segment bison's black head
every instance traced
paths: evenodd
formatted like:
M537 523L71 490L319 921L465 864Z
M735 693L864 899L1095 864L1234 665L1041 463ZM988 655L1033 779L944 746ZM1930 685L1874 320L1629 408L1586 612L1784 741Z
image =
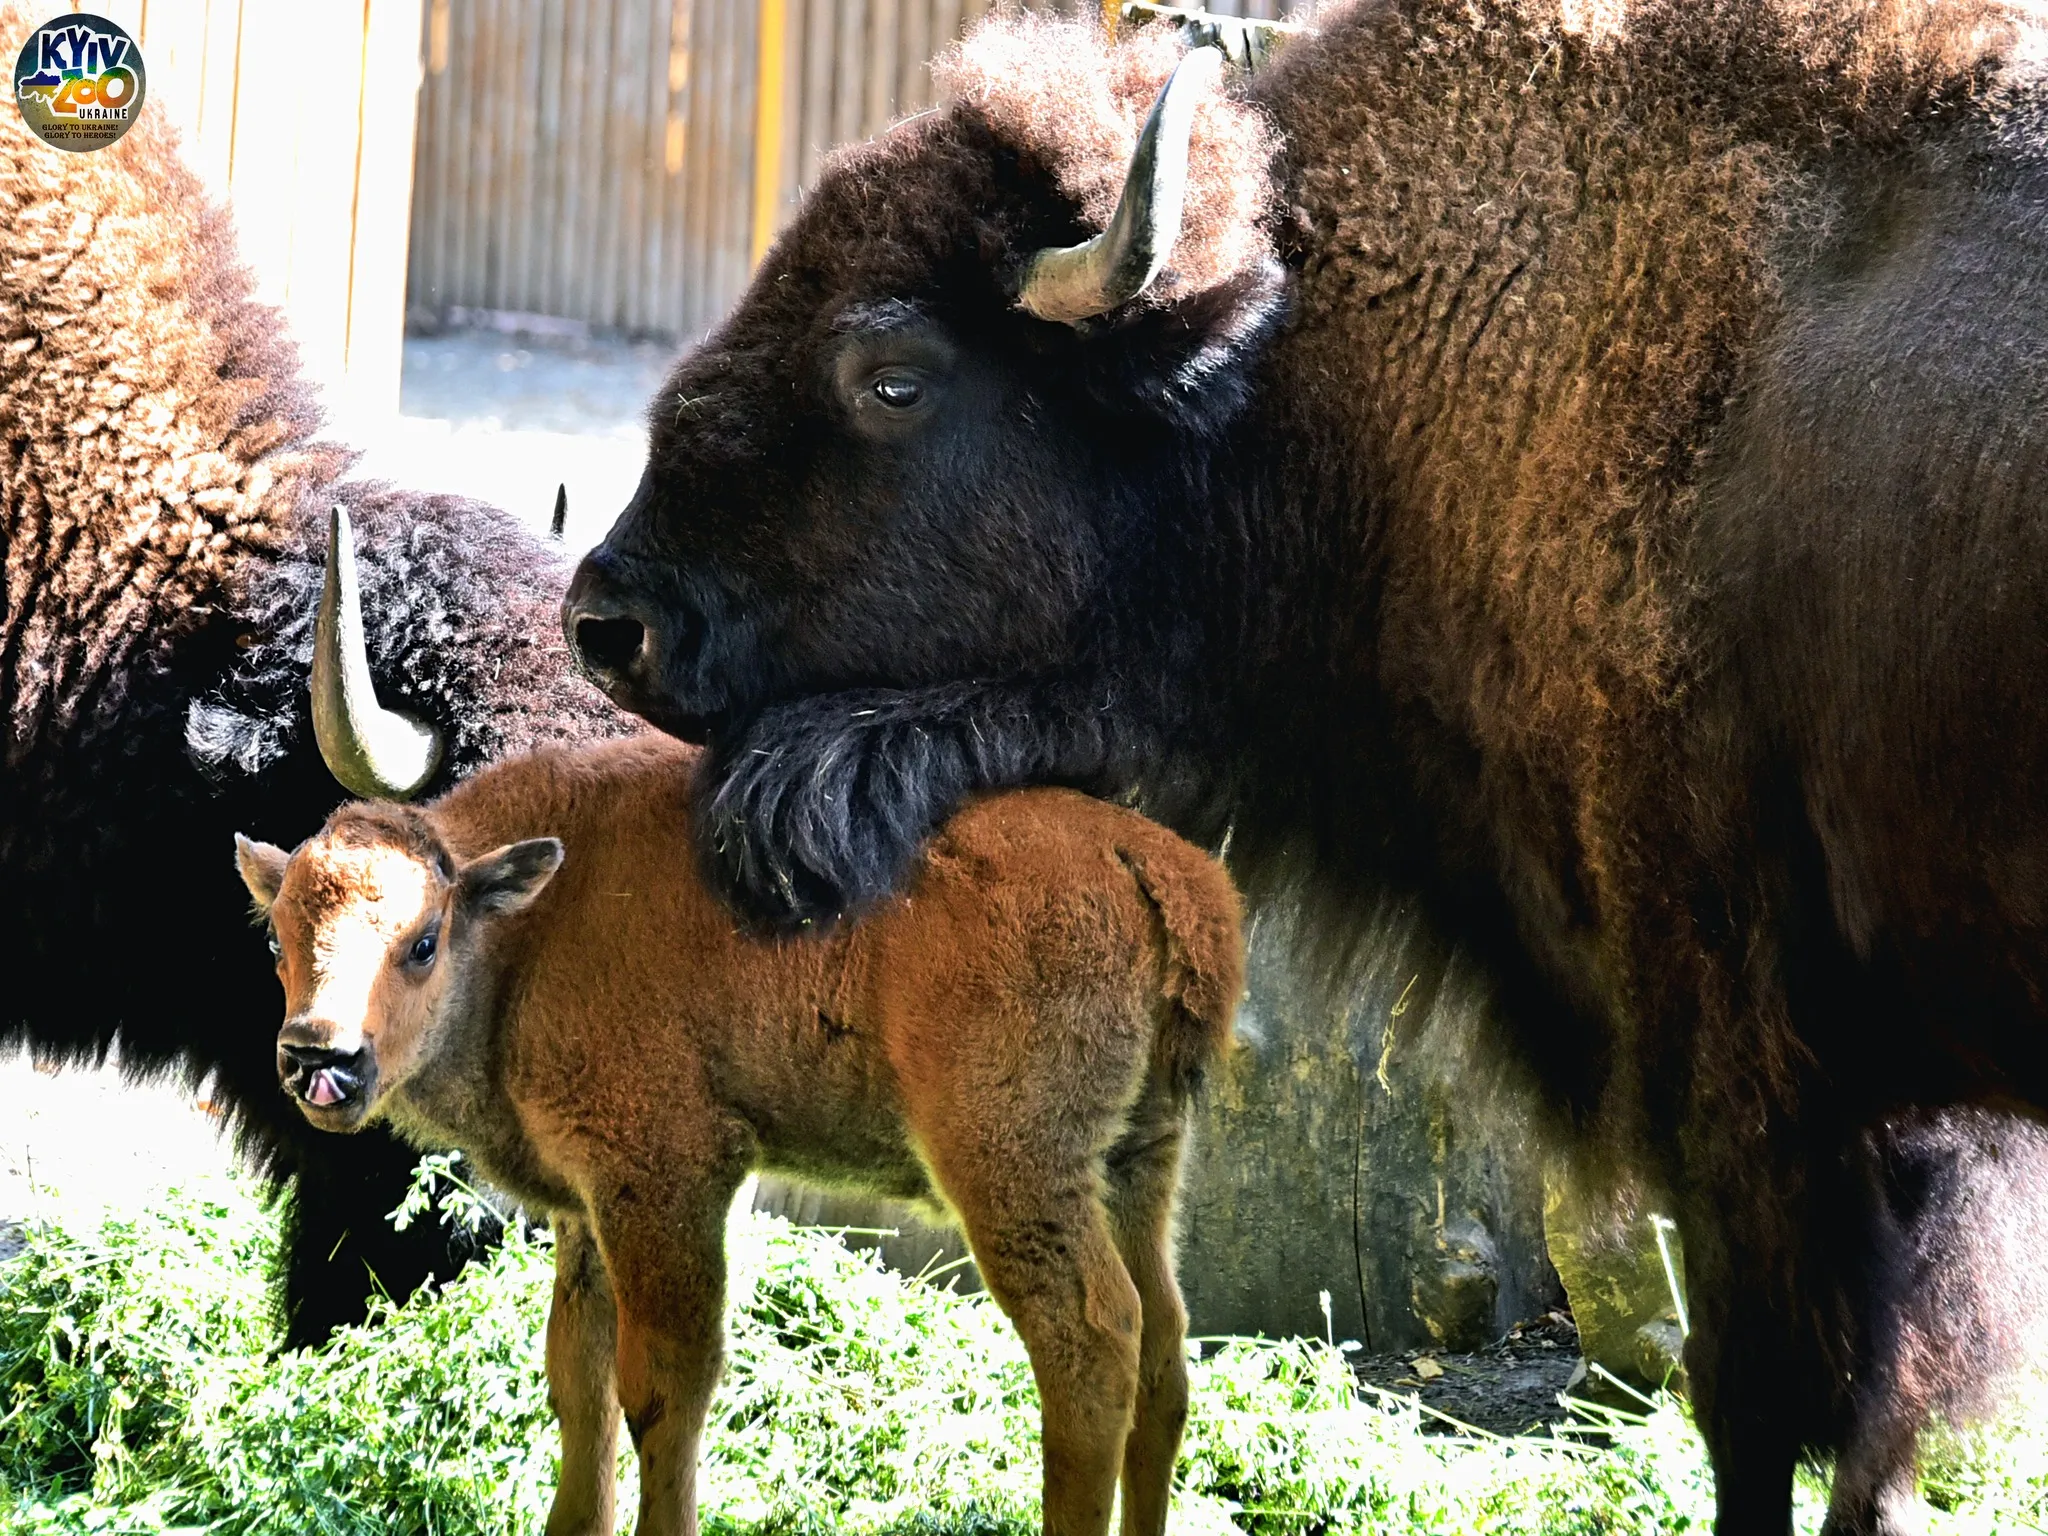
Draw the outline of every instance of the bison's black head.
M652 406L650 461L633 501L580 571L564 612L571 641L589 672L617 701L678 735L711 743L713 865L749 906L774 919L826 917L889 887L934 819L972 790L1032 779L1128 788L1136 765L1110 717L1149 686L1179 623L1176 595L1191 554L1169 511L1247 401L1254 355L1279 309L1280 283L1264 224L1270 138L1255 111L1223 94L1216 54L1180 56L1164 36L1109 52L1085 29L1013 23L985 31L951 64L952 102L832 161L731 319L680 364Z

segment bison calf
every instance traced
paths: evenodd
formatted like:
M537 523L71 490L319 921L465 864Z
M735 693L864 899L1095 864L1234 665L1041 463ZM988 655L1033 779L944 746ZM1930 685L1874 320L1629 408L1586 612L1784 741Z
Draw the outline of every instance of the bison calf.
M1101 1533L1121 1473L1125 1532L1161 1532L1185 1413L1184 1316L1173 1273L1170 1222L1191 1084L1226 1041L1243 974L1238 900L1218 864L1134 813L1063 791L1018 792L970 807L934 842L906 896L823 942L779 943L740 936L711 894L688 878L691 750L662 737L540 754L490 769L424 810L372 802L345 807L295 853L238 838L239 868L273 932L288 1007L277 1050L280 1076L314 1126L349 1131L383 1118L420 1146L463 1149L499 1185L556 1219L558 1268L546 1363L565 1448L548 1533L611 1532L615 1425L621 1405L641 1458L641 1533L692 1531L698 1442L722 1357L723 1220L743 1176L757 1166L945 1204L962 1224L988 1287L1026 1339L1042 1399L1045 1528Z

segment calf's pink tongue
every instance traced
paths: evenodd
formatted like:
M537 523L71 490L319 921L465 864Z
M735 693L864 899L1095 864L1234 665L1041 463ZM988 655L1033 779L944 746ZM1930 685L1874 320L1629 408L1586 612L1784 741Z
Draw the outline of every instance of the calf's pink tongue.
M338 1103L344 1098L337 1086L331 1069L318 1069L310 1080L306 1095L307 1101L318 1108Z

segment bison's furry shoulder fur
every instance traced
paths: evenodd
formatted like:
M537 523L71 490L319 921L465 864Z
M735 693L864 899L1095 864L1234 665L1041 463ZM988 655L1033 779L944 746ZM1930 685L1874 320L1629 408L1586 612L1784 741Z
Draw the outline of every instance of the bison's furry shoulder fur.
M0 119L0 440L4 445L6 607L0 611L0 686L9 756L17 761L36 739L76 729L89 713L118 714L128 667L156 662L226 599L239 564L274 547L308 483L333 479L349 455L313 439L321 418L276 314L254 300L252 280L236 254L230 215L204 197L159 113L146 113L116 147L71 155L41 145L16 113ZM0 10L9 37L28 29L28 14L12 5Z

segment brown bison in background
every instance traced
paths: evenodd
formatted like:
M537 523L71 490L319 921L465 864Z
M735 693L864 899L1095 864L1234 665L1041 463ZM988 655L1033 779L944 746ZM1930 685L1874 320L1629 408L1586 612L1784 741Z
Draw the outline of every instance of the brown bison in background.
M0 1049L25 1043L47 1059L101 1062L115 1049L130 1073L213 1076L242 1150L287 1195L283 1298L288 1343L307 1344L354 1320L379 1287L399 1297L463 1258L433 1223L396 1233L387 1218L407 1189L416 1155L392 1137L347 1144L310 1129L277 1089L268 1024L275 1004L270 959L218 847L243 823L306 836L345 795L323 760L307 701L315 612L328 566L329 506L345 503L359 528L366 612L355 626L369 657L323 668L322 721L337 764L357 789L443 786L504 751L616 733L618 716L568 666L554 618L567 562L498 509L346 478L353 454L319 438L320 414L277 313L255 302L226 211L210 206L158 114L147 113L118 145L89 154L64 154L33 139L17 112L0 108L0 958ZM0 37L23 36L32 17L0 5ZM431 731L377 711L372 685ZM363 738L406 757L383 777Z
M945 70L951 102L833 160L732 318L681 364L651 409L652 453L637 497L580 572L564 617L587 668L623 704L709 745L703 853L745 910L779 925L829 919L892 888L935 823L979 791L1038 781L1121 795L1228 852L1257 900L1299 900L1338 952L1384 901L1406 903L1489 974L1506 1040L1593 1168L1627 1167L1667 1191L1684 1232L1695 1329L1687 1356L1727 1532L1784 1531L1800 1455L1838 1454L1833 1531L1893 1531L1912 1520L1914 1435L2007 1326L2013 1245L1965 1241L1971 1183L2004 1200L2048 1088L2048 256L2048 92L2030 70L2043 41L1987 5L1931 0L1386 0L1338 9L1248 84L1220 92L1191 67L1138 136L1174 45L1019 22L984 29Z

